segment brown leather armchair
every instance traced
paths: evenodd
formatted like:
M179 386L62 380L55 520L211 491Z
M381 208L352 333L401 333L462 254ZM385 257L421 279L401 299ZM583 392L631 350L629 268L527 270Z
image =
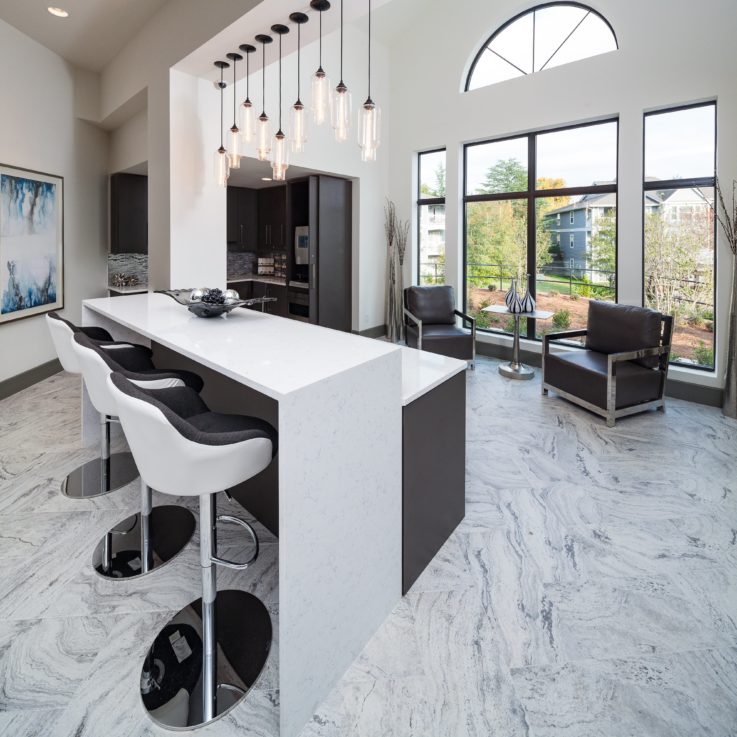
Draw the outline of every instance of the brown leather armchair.
M469 361L472 369L475 363L476 319L456 309L454 291L452 286L412 286L404 289L404 309L406 342L409 347ZM470 324L470 331L460 328L456 324L456 317L460 317Z
M665 411L664 392L668 369L673 318L650 309L591 300L589 305L587 329L548 334L544 337L542 394L547 395L549 390L605 418L608 426L613 427L617 418L655 408ZM551 342L586 336L585 348L558 353L550 353Z

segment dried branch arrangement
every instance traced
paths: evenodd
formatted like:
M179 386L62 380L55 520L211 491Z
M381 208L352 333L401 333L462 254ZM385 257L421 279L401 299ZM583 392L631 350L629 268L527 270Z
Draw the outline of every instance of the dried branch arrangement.
M733 180L732 185L732 190L731 209L728 209L719 180L717 178L716 183L717 197L718 201L713 207L717 220L723 231L726 237L733 254L737 255L737 180Z
M410 224L409 220L405 221L395 220L395 238L397 246L400 264L403 266L405 258L406 251L409 233Z
M388 250L391 251L395 236L397 220L395 204L387 198L384 210L385 214L385 234Z

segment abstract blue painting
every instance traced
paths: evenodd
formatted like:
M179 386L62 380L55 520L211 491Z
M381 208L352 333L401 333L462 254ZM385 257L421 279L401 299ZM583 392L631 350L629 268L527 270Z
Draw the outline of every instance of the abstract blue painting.
M34 315L63 307L63 178L0 165L0 323Z

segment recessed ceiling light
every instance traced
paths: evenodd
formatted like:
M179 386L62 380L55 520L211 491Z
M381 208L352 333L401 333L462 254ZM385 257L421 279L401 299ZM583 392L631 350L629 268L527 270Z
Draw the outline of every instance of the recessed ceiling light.
M272 181L272 178L270 177L262 177L262 181Z
M69 12L62 8L53 6L49 6L47 9L49 13L57 17L63 18L67 18L69 16Z

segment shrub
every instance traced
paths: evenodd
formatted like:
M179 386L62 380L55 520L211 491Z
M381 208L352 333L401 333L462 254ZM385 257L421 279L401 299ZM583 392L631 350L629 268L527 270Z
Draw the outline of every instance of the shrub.
M709 332L713 333L714 329L714 324L713 320L706 320L705 323L705 329Z
M505 332L512 333L514 332L515 324L515 318L511 317L505 321L503 329Z
M707 366L713 365L714 359L714 353L713 348L707 347L703 341L699 341L699 345L694 350L695 361L700 365Z
M553 316L552 321L554 327L560 330L565 330L569 328L571 323L571 317L570 312L566 309L562 309L555 312Z

